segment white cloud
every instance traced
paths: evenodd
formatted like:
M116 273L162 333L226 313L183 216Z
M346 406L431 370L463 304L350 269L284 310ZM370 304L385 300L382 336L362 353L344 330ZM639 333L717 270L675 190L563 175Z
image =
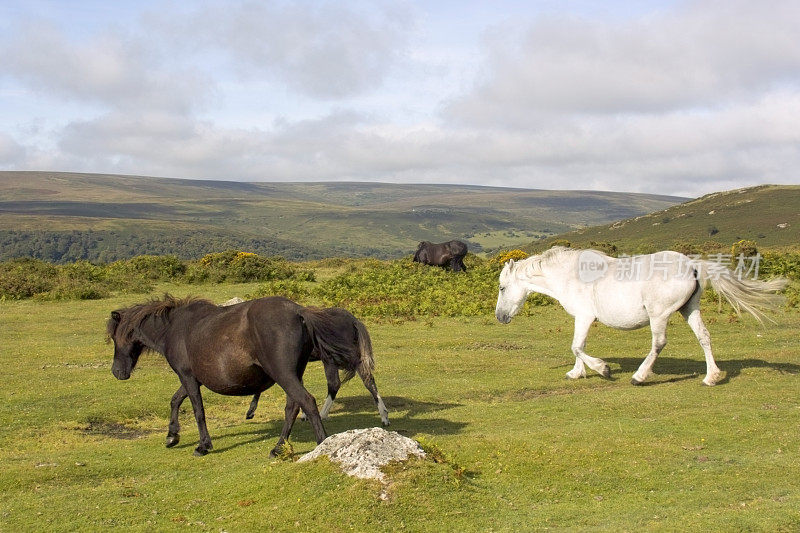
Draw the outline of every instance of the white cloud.
M412 23L409 11L385 2L361 2L357 10L346 4L331 2L284 3L272 1L266 2L221 3L203 7L180 18L159 16L152 24L165 36L171 36L176 47L189 47L200 53L213 53L225 58L225 64L244 79L267 79L284 83L289 89L314 98L338 99L360 94L380 87L390 70L403 58L407 34Z
M800 43L793 28L800 26L800 6L790 1L753 5L738 1L685 3L625 19L570 14L517 17L490 31L481 55L473 56L481 41L441 40L430 50L425 47L442 22L387 3L214 3L150 13L140 24L115 29L105 26L78 36L53 22L30 21L0 39L0 53L9 60L0 65L0 93L10 94L36 111L27 122L5 127L0 97L0 167L105 172L238 180L365 180L463 183L561 189L604 189L697 195L719 189L769 182L799 182L800 154Z
M469 123L524 127L544 115L561 114L608 114L667 111L703 106L717 106L787 85L796 87L800 81L800 41L797 37L797 26L800 21L800 4L790 1L756 3L734 0L690 3L674 11L662 12L623 22L562 16L550 16L537 19L520 33L507 28L498 29L487 40L488 51L484 77L472 93L453 103L450 110L453 118Z
M68 37L62 29L51 22L39 19L24 21L17 25L14 32L0 42L0 55L4 57L2 74L26 85L30 90L65 100L75 100L135 112L145 109L157 109L187 114L209 95L213 84L196 69L167 67L161 54L141 35L107 31L84 42L78 42Z
M14 165L21 162L25 159L26 153L25 148L9 135L8 135L0 131L0 165Z

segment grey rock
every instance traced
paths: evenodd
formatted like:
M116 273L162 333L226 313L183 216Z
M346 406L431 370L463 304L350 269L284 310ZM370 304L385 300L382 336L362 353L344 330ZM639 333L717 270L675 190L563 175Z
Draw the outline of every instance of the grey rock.
M363 429L357 429L331 435L310 452L302 456L297 462L303 462L312 460L322 456L328 456L331 461L338 463L343 472L348 475L360 478L385 481L385 474L381 471L382 467L393 461L403 461L412 456L424 458L425 453L417 442L394 431L388 431L379 427Z
M245 300L239 297L234 297L219 305L224 306L228 306L244 302Z

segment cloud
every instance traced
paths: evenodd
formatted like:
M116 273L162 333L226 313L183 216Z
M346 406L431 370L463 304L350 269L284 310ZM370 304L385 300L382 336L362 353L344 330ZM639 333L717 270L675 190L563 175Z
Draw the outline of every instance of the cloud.
M15 165L25 160L26 156L26 149L11 136L0 131L0 165Z
M341 3L287 3L272 1L213 4L188 13L183 17L159 17L151 22L164 35L171 35L174 46L190 46L199 52L210 52L225 57L227 66L246 79L263 78L282 84L309 97L324 99L346 98L378 88L398 61L402 60L413 18L408 10L382 2L361 2L357 10Z
M797 37L797 26L800 21L800 4L788 0L763 4L735 0L725 1L690 2L670 11L664 11L625 21L590 19L564 15L540 17L520 32L504 28L496 29L487 39L487 57L483 76L471 93L451 104L449 116L467 123L524 127L544 115L561 114L610 114L648 112L663 112L700 106L715 106L787 85L796 87L800 79L800 41Z
M50 21L38 19L19 22L12 33L0 41L0 55L4 57L2 73L24 84L32 90L65 100L77 101L132 111L142 109L158 109L187 114L209 95L212 83L196 69L167 67L160 52L139 35L108 30L85 41L70 39L62 29Z

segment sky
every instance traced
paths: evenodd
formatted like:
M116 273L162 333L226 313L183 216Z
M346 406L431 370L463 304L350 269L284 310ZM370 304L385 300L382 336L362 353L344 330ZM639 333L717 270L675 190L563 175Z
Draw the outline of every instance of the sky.
M70 171L238 181L360 181L467 184L546 189L605 190L690 196L765 183L800 184L800 2L763 0L640 1L516 0L298 1L0 0L0 170Z

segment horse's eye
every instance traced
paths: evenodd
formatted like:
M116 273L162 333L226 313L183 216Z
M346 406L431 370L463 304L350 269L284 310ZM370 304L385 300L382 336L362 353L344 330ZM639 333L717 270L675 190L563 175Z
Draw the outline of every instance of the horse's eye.
M506 288L502 286L499 288L500 292L503 292L505 289Z

